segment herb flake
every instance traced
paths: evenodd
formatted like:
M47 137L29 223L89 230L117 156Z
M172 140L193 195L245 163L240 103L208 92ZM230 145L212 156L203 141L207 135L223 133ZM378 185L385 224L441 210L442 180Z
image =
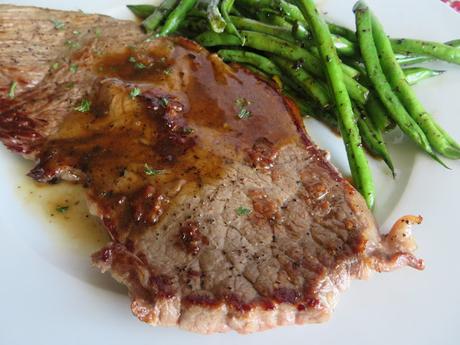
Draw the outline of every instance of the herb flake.
M251 214L253 212L248 208L246 208L241 206L239 207L235 210L238 216L247 216Z
M163 107L167 107L169 103L169 102L168 98L164 97L161 97L160 100L160 102Z
M246 119L252 116L251 110L250 112L247 108L241 108L238 113L238 117L241 119Z
M15 81L13 81L10 86L8 93L8 97L11 99L14 99L15 98L15 94L17 86L17 82Z
M163 171L154 169L147 164L146 162L144 165L144 173L148 176L155 176L161 174L162 172Z
M65 23L61 21L53 19L51 19L52 24L53 22L54 27L56 30L60 30L64 29L65 25Z
M64 213L68 211L69 207L70 206L58 206L57 208L56 206L56 211L60 213Z
M129 94L132 99L133 99L138 96L141 95L141 90L139 88L135 87L130 91L130 94Z
M77 42L70 40L66 40L64 44L66 44L64 45L71 49L78 49L80 46L81 45Z
M194 129L190 127L186 127L184 128L183 129L183 133L189 135L187 134L192 134L194 131Z
M72 73L76 73L78 70L78 65L75 64L71 64L69 68Z
M137 61L138 60L134 57L132 56L130 57L129 57L128 61L133 64L136 69L142 69L146 68L146 65Z
M52 64L51 67L53 70L57 70L59 68L60 64L57 62L56 62Z
M79 112L88 112L90 110L91 106L91 102L87 99L83 99L80 104L76 107L73 109Z
M246 119L252 116L252 114L251 112L247 107L250 103L247 99L243 98L237 98L235 101L235 103L238 108L238 112L237 114L238 118L242 119Z

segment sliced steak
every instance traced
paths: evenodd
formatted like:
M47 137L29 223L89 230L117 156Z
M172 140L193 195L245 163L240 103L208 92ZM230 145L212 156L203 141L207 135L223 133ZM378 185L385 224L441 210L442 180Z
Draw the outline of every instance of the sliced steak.
M413 257L415 245L410 235L410 224L421 222L418 217L403 217L386 237L380 235L372 215L359 194L329 162L327 153L319 149L308 137L296 107L270 84L238 66L229 66L193 42L179 37L147 40L134 24L98 16L0 5L0 46L9 48L5 42L13 36L15 44L0 55L7 68L1 72L8 84L14 78L24 85L15 99L1 99L0 138L10 149L38 161L30 176L40 182L55 183L65 179L86 187L90 210L100 218L113 240L93 256L93 263L129 288L133 314L151 325L176 325L195 332L208 333L234 330L244 333L258 331L281 325L321 322L328 318L336 303L339 292L348 286L350 280L366 278L370 271L386 271L406 265L422 270L424 262ZM60 47L78 24L85 35L75 37L74 47ZM29 48L36 53L19 61L24 74L14 68L14 58ZM57 33L47 18L65 18L67 27ZM10 22L29 22L33 30L9 31ZM83 29L93 21L99 23L103 34ZM55 60L60 62L58 67L48 68ZM37 65L41 73L31 72Z

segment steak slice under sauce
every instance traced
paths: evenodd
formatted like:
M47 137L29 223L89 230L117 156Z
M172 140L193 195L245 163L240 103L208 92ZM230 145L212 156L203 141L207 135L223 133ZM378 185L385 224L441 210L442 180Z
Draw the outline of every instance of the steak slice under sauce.
M296 107L271 85L238 66L229 66L196 44L183 38L164 38L150 41L132 24L120 21L132 34L119 36L115 19L94 15L89 17L101 24L102 35L92 30L74 39L78 44L53 55L21 60L26 71L32 70L34 63L47 72L25 74L26 80L15 99L1 99L0 138L8 148L38 161L30 176L40 182L55 183L64 180L83 185L87 189L90 211L99 217L113 240L92 257L95 265L127 286L132 299L132 311L140 319L153 325L176 325L195 332L208 333L234 330L245 333L283 325L325 321L334 308L339 292L348 286L349 280L366 278L370 271L386 271L406 265L422 270L424 262L413 257L415 245L410 235L410 224L420 222L419 217L403 217L386 237L379 235L374 219L358 192L330 164L326 153L315 146L307 135ZM74 18L87 18L78 13L0 6L0 46L13 34L6 29L5 13L18 9L19 18L29 16L65 18L71 27ZM57 34L43 23L34 27L45 40L34 43L33 49L44 52L67 34ZM10 64L0 71L2 77L22 75ZM2 52L2 63L13 57L17 48ZM16 45L22 52L27 46L27 37L22 37L23 44ZM63 62L57 67L48 68L55 61Z

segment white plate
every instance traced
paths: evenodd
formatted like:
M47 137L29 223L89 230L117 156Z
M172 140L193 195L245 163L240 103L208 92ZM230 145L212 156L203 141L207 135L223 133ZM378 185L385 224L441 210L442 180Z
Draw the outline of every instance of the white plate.
M451 171L442 168L420 153L416 153L412 144L404 142L391 148L400 175L396 181L391 180L382 164L373 163L378 190L377 218L385 231L399 215L412 213L425 215L425 223L416 230L420 257L426 258L427 268L422 272L406 269L387 274L376 275L368 282L353 282L350 291L344 294L332 320L326 324L291 327L245 336L234 334L203 336L187 333L176 329L152 328L136 320L129 311L129 300L123 288L91 268L88 254L97 244L84 242L75 230L75 225L44 216L39 196L50 193L45 190L35 191L23 176L31 165L0 147L0 253L0 344L127 344L232 344L236 342L256 344L278 343L345 344L394 344L458 344L460 340L460 265L456 264L460 233L459 203L457 198L460 194L460 163L450 161ZM460 17L438 0L369 0L368 2L379 16L392 36L416 37L443 41L460 37ZM460 86L460 67L441 65L450 72L420 85L416 89L426 106L456 138L460 138L459 94ZM79 9L125 17L129 14L124 7L128 0L96 1L16 0L14 3L66 9ZM310 121L308 125L310 133L321 146L330 150L337 167L346 169L346 161L341 142L317 123ZM330 18L347 25L353 25L352 0L321 0L320 5ZM59 188L50 191L63 196ZM129 3L149 2L145 0L136 0ZM401 140L395 134L391 140Z

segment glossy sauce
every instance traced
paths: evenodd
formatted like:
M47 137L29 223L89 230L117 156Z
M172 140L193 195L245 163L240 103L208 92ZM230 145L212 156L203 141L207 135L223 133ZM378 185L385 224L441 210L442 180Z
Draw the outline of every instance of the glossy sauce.
M32 210L42 215L51 226L46 228L52 229L51 237L56 236L63 240L63 245L75 247L84 255L90 254L104 246L109 240L109 238L106 231L98 219L93 216L89 215L83 188L79 186L70 184L49 185L45 185L35 182L29 178L24 176L17 187L17 193L23 200L25 204L34 206Z
M98 205L113 239L123 242L133 229L155 224L165 209L174 202L174 198L179 192L193 193L205 184L216 183L234 160L243 161L266 172L280 147L301 140L296 122L288 116L276 116L287 112L285 101L273 88L244 69L234 69L224 64L191 41L180 39L176 41L158 39L137 48L129 47L102 57L94 68L99 77L88 99L92 106L84 112L75 111L65 118L58 131L50 139L42 152L39 164L30 175L41 182L56 182L61 178L77 181L85 187ZM156 208L158 214L144 215L146 208ZM244 82L244 90L256 90L248 94L242 92L241 86ZM135 88L139 95L131 95Z

